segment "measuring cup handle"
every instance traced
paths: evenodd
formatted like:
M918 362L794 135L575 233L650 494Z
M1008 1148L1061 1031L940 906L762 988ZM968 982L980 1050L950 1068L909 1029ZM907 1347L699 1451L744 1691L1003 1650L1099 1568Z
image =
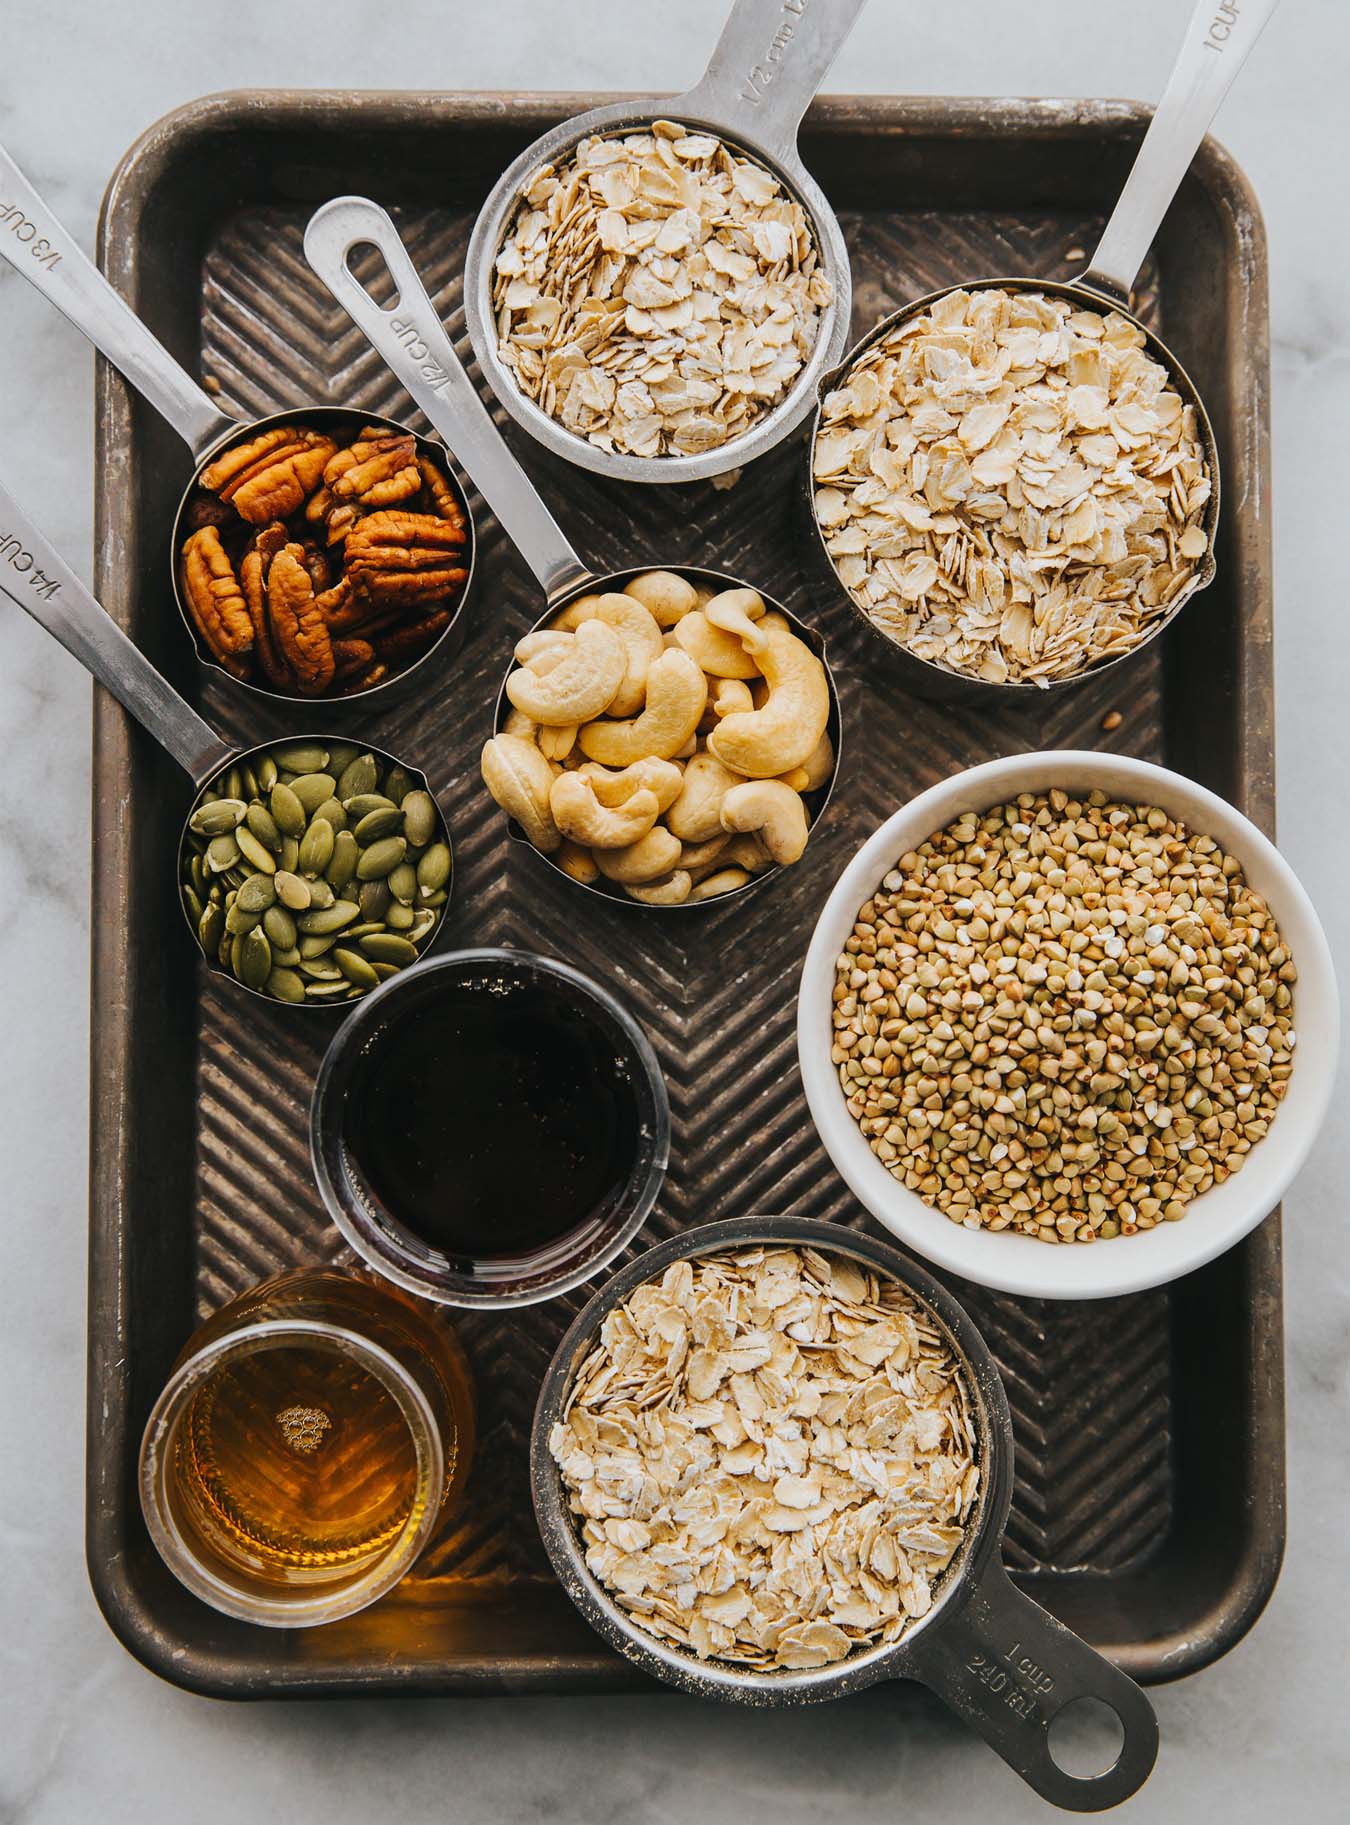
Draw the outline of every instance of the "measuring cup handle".
M0 146L0 255L74 324L181 435L198 457L237 423L222 412L157 341L55 217L4 149Z
M233 749L179 696L112 619L0 483L0 590L65 647L200 784L232 758Z
M1044 1798L1067 1810L1096 1811L1111 1807L1133 1794L1149 1776L1157 1754L1158 1730L1152 1707L1137 1684L1013 1586L997 1559L981 1575L970 1598L955 1616L941 1619L914 1640L907 1669L927 1685ZM1099 1698L1117 1714L1125 1734L1120 1754L1110 1771L1083 1780L1066 1773L1053 1760L1049 1745L1049 1726L1067 1703L1083 1697Z
M1110 301L1127 303L1135 280L1169 206L1207 130L1279 0L1198 0L1164 93L1083 282L1104 293Z
M471 476L550 599L588 580L590 575L506 445L459 359L390 216L372 200L345 196L320 207L307 226L303 247L310 265L423 411ZM393 305L382 308L352 272L349 262L353 250L368 243L378 248L398 290Z
M797 165L796 139L801 120L867 0L735 0L706 72L692 90L669 105L676 119L685 111L734 138L748 136L784 166Z

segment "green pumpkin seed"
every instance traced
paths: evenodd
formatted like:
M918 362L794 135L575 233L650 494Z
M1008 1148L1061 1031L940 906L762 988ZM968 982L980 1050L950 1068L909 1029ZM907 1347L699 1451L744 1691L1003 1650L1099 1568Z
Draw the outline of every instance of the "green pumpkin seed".
M261 913L240 907L236 898L227 905L225 916L225 928L232 936L242 936L253 930L261 921Z
M204 897L208 891L209 879L202 853L193 854L189 867L189 877L191 884L199 896Z
M369 989L378 985L379 978L365 957L351 949L338 948L333 951L333 960L346 978L354 985L363 989Z
M391 930L405 932L411 928L416 917L413 907L402 901L395 901L390 906L386 915L386 923Z
M313 909L300 915L296 923L302 933L324 935L336 932L355 921L361 912L359 906L352 901L336 900L332 906Z
M341 890L350 882L355 872L359 851L355 838L349 830L343 829L336 832L333 854L325 871L327 880L335 890Z
M217 901L212 901L205 908L197 926L199 942L204 952L208 955L214 954L218 949L225 930L225 918L223 906Z
M223 796L230 799L239 800L243 795L243 784L242 773L237 764L229 769L222 788Z
M380 840L394 835L401 830L403 822L403 812L395 806L378 808L364 815L354 826L353 833L359 845L366 847Z
M325 819L332 827L335 832L346 829L348 821L345 809L338 797L331 797L317 808L315 817Z
M276 891L273 877L270 873L260 872L248 876L238 890L237 903L243 910L262 914L275 903Z
M407 939L391 931L362 937L359 948L371 959L395 964L406 965L417 961L417 947Z
M305 998L305 981L295 970L288 967L278 967L274 966L266 982L267 991L275 998L285 1002L294 1004L303 1002Z
M298 948L300 957L305 960L311 960L325 955L337 943L337 935L308 934L300 937Z
M204 902L192 886L185 883L183 887L183 901L194 927L199 925L205 909Z
M383 790L395 804L400 804L405 796L420 784L403 767L397 766L391 769L384 782Z
M340 778L346 769L361 752L357 744L349 742L341 742L330 745L327 761L323 763L324 769L332 773Z
M434 844L424 852L417 865L418 884L424 898L431 893L445 888L451 872L451 856L449 846L443 842Z
M373 755L367 752L356 756L348 765L341 769L338 780L337 796L345 802L354 797L374 792L379 782L379 769Z
M337 897L325 877L317 877L309 880L312 908L320 909L330 907Z
M300 743L275 747L271 751L271 756L280 770L299 775L317 773L329 765L329 750L320 745Z
M260 801L256 800L247 808L246 821L249 829L257 840L274 855L280 853L283 841L282 834L268 809Z
M421 907L437 909L445 905L449 896L445 889L440 889L429 893L419 890Z
M436 804L430 793L422 790L414 790L406 795L400 803L405 819L404 830L410 844L420 848L430 843L436 835L438 820Z
M264 929L276 953L295 947L297 940L297 928L293 915L284 905L272 904L265 909L263 920Z
M362 937L385 929L382 922L363 921L352 925L346 928L342 934L344 942L349 944Z
M362 917L368 921L379 922L385 918L390 907L391 897L387 881L383 880L372 880L362 884L358 895Z
M274 944L272 948L273 967L294 968L302 958L298 946L283 947L279 948Z
M300 973L312 981L326 981L331 982L345 979L337 964L327 957L302 960L298 967Z
M278 860L279 869L294 873L298 870L299 843L296 837L288 834L283 837L282 847Z
M258 783L256 774L251 762L245 761L240 764L243 786L242 796L249 802L258 796Z
M269 875L275 872L277 867L277 858L254 834L246 825L241 825L234 834L236 842L242 855L255 870Z
M299 858L300 867L303 873L310 876L322 873L329 863L334 849L335 835L332 825L325 819L315 816L300 843Z
M240 852L238 844L233 835L218 835L211 840L206 851L207 864L215 873L220 874L235 866L240 861Z
M414 922L408 933L409 941L419 946L434 928L437 922L436 914L426 909L419 909L415 916Z
M307 825L308 819L304 804L289 785L279 781L271 790L270 799L271 814L277 826L284 834L299 838Z
M383 981L399 973L399 967L392 964L375 961L371 966L379 980Z
M303 806L307 818L312 817L322 803L332 795L336 783L331 774L316 771L297 776L291 783L291 791Z
M371 792L344 798L344 805L350 819L357 822L371 812L382 809L397 809L395 801L377 792Z
M311 982L306 985L306 1001L349 1000L356 992L351 984L339 974L338 980L331 982Z
M201 805L194 811L189 821L189 828L196 834L213 837L234 831L246 815L247 805L241 798L222 798Z
M357 866L357 877L363 881L384 878L403 860L407 849L406 840L401 836L388 836L370 844L360 856Z
M309 909L312 897L311 884L294 873L278 870L274 878L277 895L283 906L294 912L303 912Z
M276 761L271 754L264 754L257 763L256 771L260 793L268 793L277 782L279 771Z
M406 859L387 876L390 891L395 900L406 905L411 905L416 897L417 881L415 863Z

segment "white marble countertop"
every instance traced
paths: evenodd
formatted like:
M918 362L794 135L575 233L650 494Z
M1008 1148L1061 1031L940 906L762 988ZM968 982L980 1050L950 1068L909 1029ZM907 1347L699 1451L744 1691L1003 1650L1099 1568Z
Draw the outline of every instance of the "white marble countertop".
M0 1819L11 1825L224 1825L265 1817L300 1825L447 1817L486 1825L729 1822L1034 1819L1046 1810L982 1747L922 1696L886 1691L811 1712L754 1714L675 1699L227 1705L191 1697L149 1676L112 1638L93 1603L82 1562L83 1439L89 685L73 663L6 605L0 606L0 985L0 1101L10 1188L0 1242L0 1280L13 1297L0 1334L0 1700ZM692 81L721 20L722 1L409 0L382 10L358 0L237 0L223 11L156 0L5 0L0 137L88 246L106 177L129 142L158 115L207 90L258 86L638 89ZM1326 839L1330 791L1350 777L1342 527L1350 401L1345 94L1350 77L1350 11L1321 0L1288 0L1226 106L1216 129L1247 169L1267 214L1272 264L1281 842L1318 903L1339 955L1350 947L1350 859ZM1343 1697L1350 1683L1346 1324L1350 1147L1340 1114L1286 1206L1290 1517L1287 1563L1273 1602L1251 1635L1216 1668L1154 1695L1164 1742L1155 1776L1121 1816L1167 1822L1208 1814L1239 1825L1281 1814L1315 1825L1350 1814L1350 1744ZM1155 97L1190 0L945 0L941 7L873 0L826 85L836 91ZM86 576L91 552L92 355L7 268L0 268L0 458L5 476ZM70 840L54 862L38 841L53 826Z

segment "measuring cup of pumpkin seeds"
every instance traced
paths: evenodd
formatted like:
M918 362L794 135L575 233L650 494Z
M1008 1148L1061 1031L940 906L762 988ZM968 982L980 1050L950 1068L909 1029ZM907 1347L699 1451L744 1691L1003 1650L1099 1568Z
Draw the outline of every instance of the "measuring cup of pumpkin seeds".
M865 3L857 0L735 0L707 69L693 89L659 104L641 99L608 104L571 118L534 141L506 169L481 208L467 250L463 290L467 328L483 375L508 413L543 445L582 467L625 481L675 483L726 473L775 447L811 413L816 384L842 353L850 321L851 281L847 249L837 216L797 152L798 124Z
M178 883L183 913L210 968L261 998L307 1008L351 1002L421 956L438 932L451 887L452 860L447 828L424 774L391 753L327 735L307 733L238 750L227 742L179 696L105 611L0 484L0 590L55 637L187 771L198 789L179 842Z

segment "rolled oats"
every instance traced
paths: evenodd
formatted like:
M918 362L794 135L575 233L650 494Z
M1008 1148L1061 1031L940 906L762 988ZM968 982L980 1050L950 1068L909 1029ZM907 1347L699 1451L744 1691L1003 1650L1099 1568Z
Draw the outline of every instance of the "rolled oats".
M732 1250L674 1264L605 1318L598 1343L583 1363L548 1443L578 1519L587 1565L636 1625L672 1645L753 1671L801 1670L833 1664L864 1648L893 1642L931 1608L936 1583L951 1561L971 1518L979 1487L975 1424L963 1380L949 1345L924 1307L901 1287L852 1261L806 1249L767 1246Z
M1127 652L1140 643L1189 586L1209 546L1203 517L1212 489L1193 406L1184 404L1136 325L1120 313L1078 309L1060 296L992 290L950 292L868 349L826 399L813 461L817 520L840 581L881 631L925 661L988 681L1046 684Z
M497 255L493 297L500 357L527 398L570 431L607 451L652 458L699 454L736 438L784 397L809 356L830 294L806 212L766 169L712 136L659 120L648 131L582 140L566 164L541 168L523 187L522 202Z

